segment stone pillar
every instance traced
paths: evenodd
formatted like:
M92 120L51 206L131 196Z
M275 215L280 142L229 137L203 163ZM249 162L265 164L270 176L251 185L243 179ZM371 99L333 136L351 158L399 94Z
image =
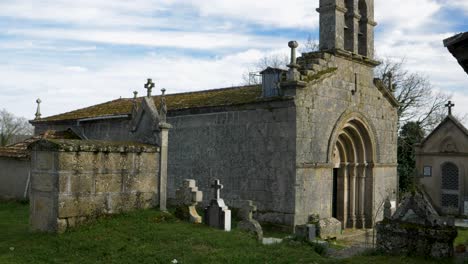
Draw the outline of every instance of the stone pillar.
M355 228L356 224L356 165L355 163L351 163L349 169L349 208L348 213L349 211L348 218L348 228Z
M327 50L344 49L344 38L345 16L346 9L344 6L343 0L320 0L320 6L317 10L320 14L320 50Z
M168 134L169 130L172 126L166 123L159 123L160 133L160 139L161 144L160 157L160 167L159 187L160 198L159 196L160 210L163 211L167 211L167 171L168 149Z
M358 179L357 177L358 183L357 181L358 187L358 194L357 198L358 202L358 206L357 227L360 228L365 228L366 224L365 213L365 184L366 172L367 164L365 163L363 164L359 164L358 167Z
M365 187L365 197L364 204L365 208L366 226L368 228L373 228L374 224L373 214L374 210L374 201L373 203L374 197L373 174L374 164L372 163L368 163L366 167Z
M348 188L349 190L348 183L348 168L349 164L347 163L341 163L340 166L338 178L338 182L337 205L337 216L338 220L342 221L342 228L345 228L346 226L347 221L348 217L348 197L349 193Z

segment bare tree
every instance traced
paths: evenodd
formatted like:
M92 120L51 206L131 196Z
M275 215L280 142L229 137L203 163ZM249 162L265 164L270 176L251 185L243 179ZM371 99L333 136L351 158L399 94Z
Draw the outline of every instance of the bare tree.
M18 135L32 135L33 131L33 127L29 124L27 119L22 117L17 117L12 114L4 109L0 110L0 146L5 146L12 143L13 138Z
M309 34L307 39L304 43L300 49L301 54L302 53L315 52L319 50L319 43L318 41L313 39L312 37L313 36Z
M410 72L406 69L404 59L396 61L387 58L382 60L382 64L376 68L375 75L382 80L387 85L392 84L392 89L397 100L400 104L398 109L399 125L400 127L409 121L419 122L422 128L426 131L432 130L446 115L444 106L451 96L447 94L434 92L433 87L426 76L414 72Z

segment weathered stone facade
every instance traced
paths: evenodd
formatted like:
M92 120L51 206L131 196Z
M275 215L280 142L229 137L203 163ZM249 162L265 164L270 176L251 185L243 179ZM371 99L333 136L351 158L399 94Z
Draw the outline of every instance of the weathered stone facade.
M158 191L159 151L157 147L132 143L120 143L73 140L41 140L31 145L32 157L30 220L32 229L40 231L60 232L102 215L119 213L141 208L150 208L158 204Z

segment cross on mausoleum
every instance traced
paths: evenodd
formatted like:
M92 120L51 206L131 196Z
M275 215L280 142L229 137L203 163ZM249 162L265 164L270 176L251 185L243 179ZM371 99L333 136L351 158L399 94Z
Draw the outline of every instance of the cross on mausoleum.
M155 85L152 81L152 79L148 79L147 82L144 87L147 89L147 96L150 97L152 92L152 88L156 87L155 86Z
M218 179L216 179L213 184L213 185L210 186L214 189L215 189L215 198L216 200L220 199L220 190L224 187L222 186L224 185L220 184L220 180Z
M452 115L452 108L456 105L451 102L453 101L450 101L444 106L448 108L449 114L450 115Z

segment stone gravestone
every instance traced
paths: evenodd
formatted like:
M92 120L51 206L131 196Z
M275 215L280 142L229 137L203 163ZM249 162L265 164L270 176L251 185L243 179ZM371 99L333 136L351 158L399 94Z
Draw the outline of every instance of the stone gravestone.
M253 214L257 209L255 205L254 206L253 201L248 200L243 202L239 212L239 215L242 220L239 222L237 227L241 230L247 231L248 232L254 234L257 239L257 240L262 241L263 237L263 233L262 228L258 221L254 219L253 218Z
M198 213L196 209L197 204L202 201L203 197L203 192L199 191L196 185L196 181L192 179L187 179L183 181L183 186L176 191L177 208L176 209L175 215L183 220L187 220L193 223L198 223L196 224L202 223L202 218Z
M423 191L419 190L412 193L407 194L396 211L390 218L386 218L382 221L376 224L377 236L377 249L381 250L389 254L404 255L430 256L435 258L450 257L453 255L453 242L457 235L457 231L453 224L453 220L442 217L440 217Z
M215 197L210 201L210 205L205 208L204 216L205 222L209 226L225 230L226 231L231 231L231 212L225 204L223 199L220 198L220 190L224 187L221 185L219 180L215 180L213 185L211 186L215 191Z

